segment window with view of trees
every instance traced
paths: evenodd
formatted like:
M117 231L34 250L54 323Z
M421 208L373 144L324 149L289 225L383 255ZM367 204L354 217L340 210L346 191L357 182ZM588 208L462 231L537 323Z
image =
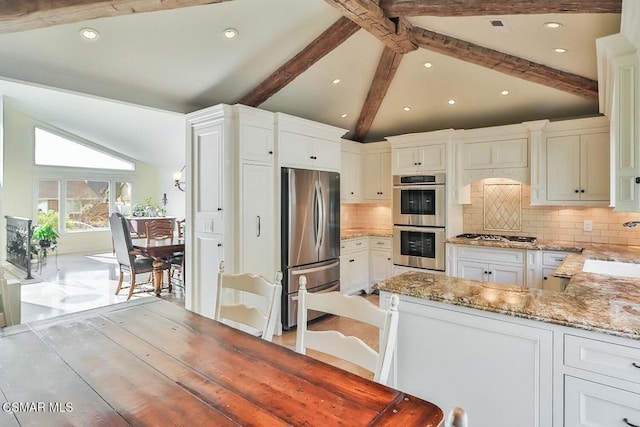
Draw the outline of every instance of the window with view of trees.
M42 166L54 166L68 168L82 168L87 170L86 174L76 171L67 174L59 168L50 173L53 178L37 180L37 225L52 225L56 231L77 232L109 229L108 219L111 212L119 212L125 215L130 215L132 210L132 183L117 177L104 176L104 169L111 169L119 171L134 171L134 163L105 153L67 138L35 127L35 164ZM73 178L64 176L70 174Z

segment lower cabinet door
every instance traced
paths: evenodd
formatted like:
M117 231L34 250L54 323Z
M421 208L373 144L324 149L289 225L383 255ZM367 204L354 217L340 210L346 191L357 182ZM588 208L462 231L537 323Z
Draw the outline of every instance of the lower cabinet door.
M521 266L493 265L489 265L489 276L488 281L496 283L522 286L524 283L524 268Z
M565 376L565 394L564 427L613 427L640 426L640 394L638 394L570 376Z
M486 263L482 263L467 261L460 260L457 265L458 273L458 277L466 279L482 281L487 281L486 277L488 269L488 265Z

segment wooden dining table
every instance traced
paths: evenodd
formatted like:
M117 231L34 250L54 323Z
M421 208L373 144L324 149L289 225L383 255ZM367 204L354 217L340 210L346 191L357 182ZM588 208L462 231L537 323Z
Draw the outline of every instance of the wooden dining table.
M443 426L443 411L434 404L334 367L189 311L179 306L157 298L143 297L136 300L42 321L0 329L0 426L36 425L121 426L131 425L160 426Z
M147 257L153 258L153 270L156 296L160 296L162 288L164 267L165 263L173 256L180 254L184 255L185 246L184 239L174 238L172 239L155 240L139 239L134 240L133 248L140 254Z

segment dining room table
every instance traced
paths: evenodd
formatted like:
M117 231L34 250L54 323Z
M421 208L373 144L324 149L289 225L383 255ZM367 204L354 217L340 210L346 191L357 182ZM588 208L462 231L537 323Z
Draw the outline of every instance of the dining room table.
M0 329L0 426L40 425L115 426L407 426L443 426L444 412L434 404L390 387L372 381L187 310L178 305L153 297L142 297L130 301L45 320Z
M135 239L133 242L133 247L140 255L152 258L154 263L152 263L154 276L155 292L156 296L160 297L162 288L164 267L171 257L182 255L184 257L185 246L184 239L175 237L171 239ZM171 278L169 278L169 290L171 287Z

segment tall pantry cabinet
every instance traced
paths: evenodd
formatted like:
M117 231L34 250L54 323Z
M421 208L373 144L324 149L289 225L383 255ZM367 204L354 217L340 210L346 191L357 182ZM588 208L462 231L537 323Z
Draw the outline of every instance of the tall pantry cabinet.
M218 105L187 115L187 217L191 226L186 229L186 283L185 308L213 319L215 306L218 266L220 261L225 260L225 272L249 271L271 279L275 276L274 243L274 205L275 201L274 176L274 122L272 113L239 105Z

